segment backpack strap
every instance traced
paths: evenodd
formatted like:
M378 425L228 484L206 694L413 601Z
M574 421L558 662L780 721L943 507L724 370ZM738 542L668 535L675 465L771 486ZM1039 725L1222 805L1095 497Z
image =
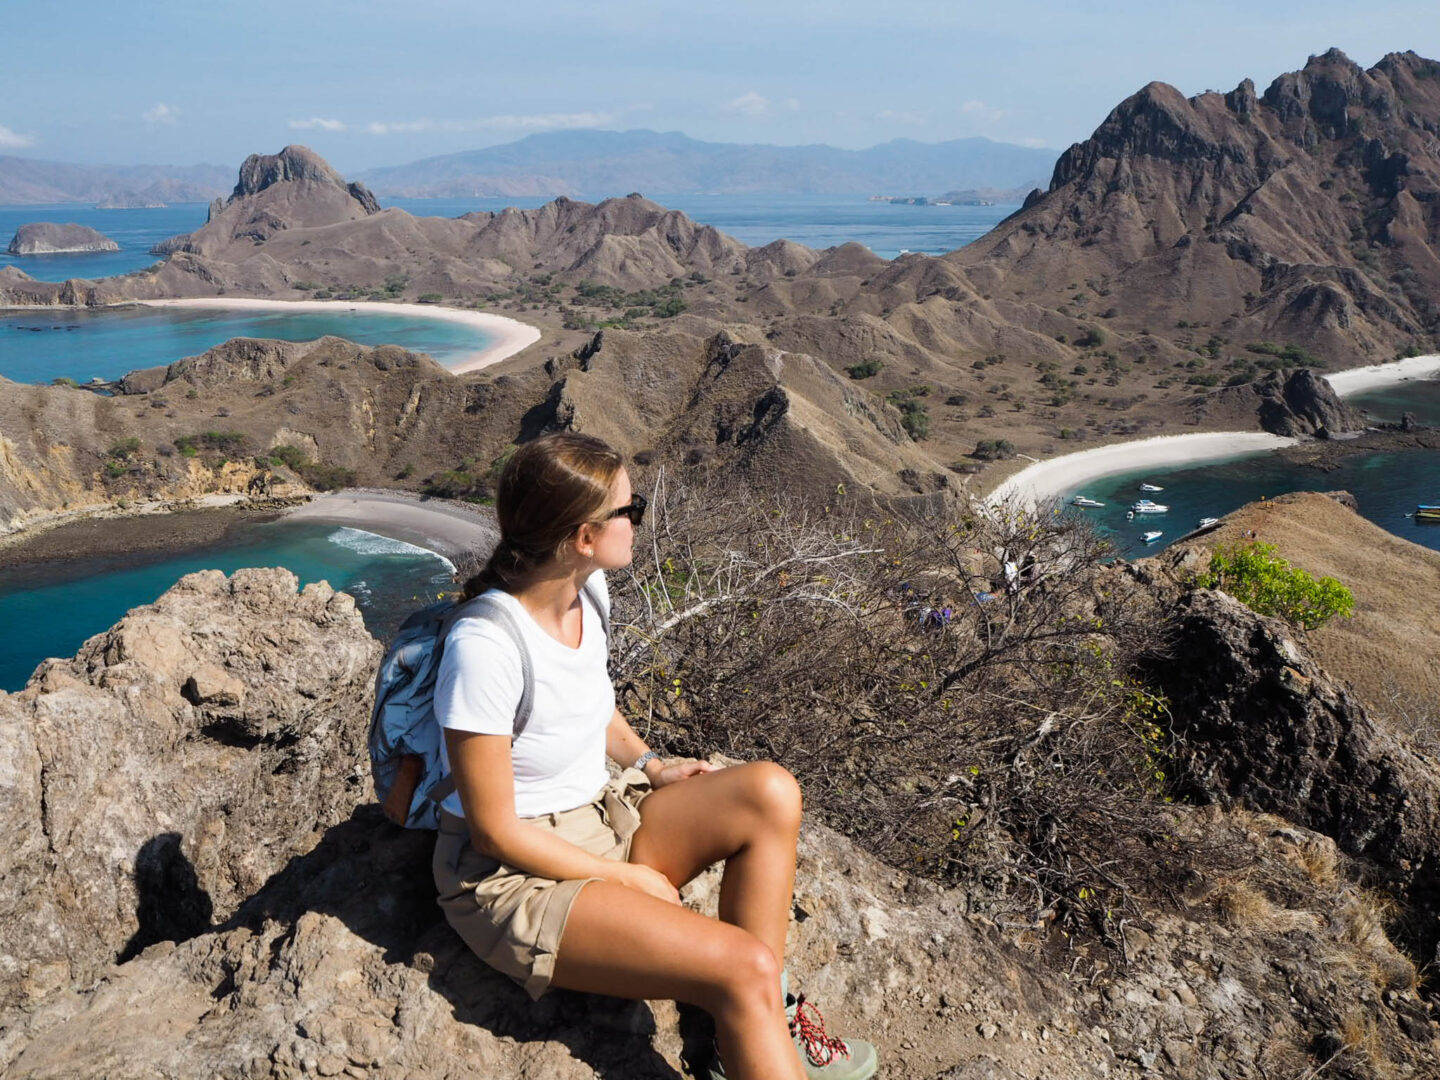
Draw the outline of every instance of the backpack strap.
M499 601L483 595L456 606L441 624L438 639L442 650L450 632L461 619L484 610L487 620L498 624L516 647L520 656L522 673L522 695L516 710L512 739L518 737L528 724L533 710L534 688L534 674L531 656L519 626L511 612ZM433 786L426 797L438 806L456 790L456 784L452 773Z
M460 619L476 613L483 604L492 620L503 628L519 651L522 668L522 696L516 712L513 737L518 737L528 724L533 710L534 686L534 675L531 657L519 626L511 612L500 602L483 595L456 606L442 623L438 637L442 648L449 633ZM600 601L597 590L587 581L581 591L600 618L608 652L610 633L609 610ZM432 788L427 797L438 806L457 789L453 774L449 774Z

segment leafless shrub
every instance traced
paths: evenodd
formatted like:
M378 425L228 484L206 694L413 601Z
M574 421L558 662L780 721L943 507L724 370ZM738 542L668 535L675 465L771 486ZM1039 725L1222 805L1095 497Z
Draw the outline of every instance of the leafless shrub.
M683 489L661 472L650 491L654 525L639 543L628 580L616 579L616 669L631 714L652 739L676 753L777 759L802 779L810 810L895 865L975 887L998 910L1039 922L1084 916L1102 929L1169 869L1178 875L1187 857L1171 831L1166 801L1167 703L1136 680L1137 657L1161 647L1159 621L1137 593L1111 592L1097 566L1109 549L1084 522L1057 512L971 509L946 522L909 520L838 496L830 507L808 507L722 485Z

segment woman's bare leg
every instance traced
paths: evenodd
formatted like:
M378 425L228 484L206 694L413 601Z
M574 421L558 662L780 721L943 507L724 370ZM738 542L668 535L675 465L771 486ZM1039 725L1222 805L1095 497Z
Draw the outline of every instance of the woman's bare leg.
M727 1075L734 1080L804 1080L804 1072L794 1046L777 992L779 964L770 946L747 931L615 883L588 882L578 894L569 914L552 977L554 986L633 999L673 999L703 1007L715 1020L719 1047Z
M772 763L753 763L699 775L656 790L641 805L642 824L633 839L630 860L659 870L679 887L716 862L725 860L719 907L720 919L749 932L769 946L779 966L783 967L794 880L797 842L801 818L801 798L798 784L787 770ZM778 973L774 993L778 996Z

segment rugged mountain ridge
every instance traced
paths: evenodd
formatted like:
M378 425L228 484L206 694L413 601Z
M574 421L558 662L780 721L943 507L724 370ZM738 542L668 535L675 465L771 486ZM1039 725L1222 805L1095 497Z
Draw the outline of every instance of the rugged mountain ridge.
M939 258L911 254L887 263L855 244L819 253L784 241L753 249L636 195L592 205L562 198L539 208L436 220L374 207L317 158L298 149L258 161L205 228L179 239L162 267L101 282L37 283L11 270L0 272L0 303L99 304L132 298L225 295L441 298L516 314L545 328L544 343L512 366L582 350L597 324L618 323L631 332L696 335L681 351L693 356L716 331L816 359L924 420L912 426L926 456L963 474L992 467L973 451L1000 438L1031 456L1054 454L1063 439L1079 442L1198 429L1350 430L1356 422L1330 407L1298 420L1282 389L1295 369L1349 366L1437 348L1440 284L1440 64L1398 53L1365 72L1334 50L1256 94L1252 85L1190 98L1153 83L1116 108L1091 139L1070 149L1057 164L1050 188L976 244ZM698 323L663 321L682 309Z
M1411 53L1391 53L1367 72L1334 49L1274 81L1261 96L1248 79L1228 94L1208 93L1187 99L1165 84L1152 83L1117 107L1090 139L1061 154L1048 191L1032 196L1025 208L975 245L947 257L992 290L1058 304L1083 281L1116 299L1106 324L1133 333L1176 314L1231 335L1295 342L1333 356L1347 349L1378 360L1412 344L1433 345L1440 321L1440 168L1440 65Z

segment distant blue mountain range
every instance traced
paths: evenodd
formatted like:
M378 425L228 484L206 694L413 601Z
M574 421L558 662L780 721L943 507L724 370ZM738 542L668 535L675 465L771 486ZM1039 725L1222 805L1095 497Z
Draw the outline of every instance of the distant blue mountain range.
M677 132L576 130L533 135L509 144L424 159L407 165L373 169L356 176L383 197L461 197L481 195L570 195L596 197L640 193L721 193L934 195L958 190L1046 187L1057 155L1055 151L1028 148L977 137L937 143L898 139L857 152L823 145L787 146L704 142Z

